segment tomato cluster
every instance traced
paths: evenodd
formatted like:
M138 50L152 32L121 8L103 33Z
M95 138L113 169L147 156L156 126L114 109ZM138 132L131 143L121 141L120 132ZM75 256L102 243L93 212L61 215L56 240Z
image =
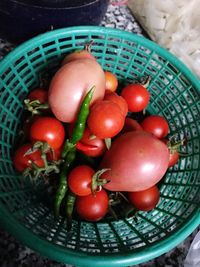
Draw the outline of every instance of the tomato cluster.
M85 220L92 221L97 221L104 218L116 200L119 192L128 203L136 210L148 211L156 207L159 201L160 193L157 184L164 176L168 168L174 166L179 160L179 149L183 142L175 143L169 137L170 130L167 120L161 115L142 115L142 120L136 120L138 114L144 114L150 101L151 94L146 85L134 82L121 87L115 74L101 68L93 55L89 51L83 50L72 53L65 57L60 68L55 74L50 82L49 89L36 88L30 92L25 102L26 116L31 113L23 124L25 135L25 141L14 151L13 160L14 168L25 175L30 175L32 179L36 179L39 175L48 177L53 173L57 186L55 196L56 213L58 213L62 201L66 201L65 197L68 192L71 200L74 199L66 205L71 209L74 202L76 215ZM90 88L94 88L94 92L90 93ZM70 217L74 209L68 212ZM120 197L119 206L123 202ZM89 92L91 99L87 100ZM113 202L113 192L116 196Z

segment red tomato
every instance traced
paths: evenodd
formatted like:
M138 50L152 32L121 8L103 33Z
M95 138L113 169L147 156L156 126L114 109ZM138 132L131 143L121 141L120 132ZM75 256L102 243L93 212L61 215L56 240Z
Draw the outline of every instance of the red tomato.
M117 104L119 107L121 111L123 116L126 116L128 112L128 107L127 102L124 100L125 99L117 94L118 93L113 92L109 92L111 93L106 93L104 97L104 100L109 100Z
M35 100L39 100L41 102L39 103L44 103L48 102L48 93L45 89L41 88L37 88L33 90L29 93L28 98L31 101Z
M47 160L50 161L58 161L61 157L61 155L62 149L60 148L56 149L55 148L53 152L50 152L52 151L47 152L46 157L47 155Z
M91 132L98 137L102 139L109 138L113 137L120 132L123 127L125 118L122 114L120 109L119 106L111 101L107 100L101 100L103 101L98 101L92 106L87 120L88 126Z
M86 165L81 165L76 167L70 172L70 173L68 177L68 184L71 191L75 194L79 196L84 196L88 195L92 193L91 188L91 186L92 178L95 172L92 168Z
M105 73L106 85L106 90L108 90L112 92L115 92L118 86L118 80L116 76L112 73L108 71L103 72Z
M32 148L31 144L24 144L18 148L15 152L14 154L13 161L14 166L17 171L22 172L28 167L32 168L31 167L31 161L39 167L44 167L44 163L41 157L41 152L38 150L37 150L33 152L28 155L25 155L25 154L28 150Z
M169 150L169 161L168 166L169 168L173 166L179 161L180 155L178 149L179 148L173 148L170 143L169 140L165 139L161 140L168 146Z
M169 150L167 146L160 140L151 134L144 131L133 131L122 134L114 140L113 140L111 148L106 152L100 165L100 169L108 168L109 170L102 174L101 178L105 178L110 181L103 187L112 191L127 191L131 192L144 190L154 185L160 181L166 172L168 168L169 156Z
M168 167L170 168L171 167L175 165L179 160L180 156L178 151L172 151L174 152L170 152L169 161Z
M102 189L101 191L95 193L95 195L92 194L85 196L80 197L82 196L77 197L76 202L76 210L79 216L83 219L89 221L97 221L103 218L106 214L108 210L109 200L108 195L106 191Z
M125 119L125 123L123 129L122 128L122 133L133 131L138 130L143 130L140 124L135 120L131 118L127 117Z
M90 130L87 128L86 127L82 138L78 143L80 143L84 146L85 144L85 148L84 150L79 147L77 143L77 149L81 150L85 155L92 157L98 157L102 155L103 155L106 150L106 147L104 139L101 139L96 136L95 136L91 138L92 134Z
M131 112L139 112L145 109L148 105L150 99L150 95L148 91L145 87L140 84L130 84L128 85L122 89L121 95L126 101L128 105L128 110Z
M35 120L31 126L30 133L30 138L33 143L37 141L47 142L50 146L51 148L56 149L54 150L59 149L62 145L64 141L65 136L65 132L64 127L61 122L56 119L57 118L47 117L39 117L39 118Z
M157 138L161 139L165 137L169 132L169 127L168 123L164 117L157 115L151 115L147 117L142 121L141 125L144 131L154 134Z
M139 210L144 211L148 211L154 209L158 203L160 198L160 194L159 190L156 185L152 186L152 187L142 191L134 192L128 192L128 198L131 203Z

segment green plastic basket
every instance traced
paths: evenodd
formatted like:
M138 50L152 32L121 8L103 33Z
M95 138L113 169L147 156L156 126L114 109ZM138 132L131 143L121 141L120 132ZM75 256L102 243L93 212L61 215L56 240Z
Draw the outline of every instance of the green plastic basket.
M147 261L168 251L186 238L200 223L199 197L200 193L200 178L199 174L200 164L200 84L196 77L178 60L172 55L154 43L144 38L134 34L104 27L83 26L56 30L38 36L26 42L15 49L0 62L0 120L0 220L4 227L26 245L46 256L61 262L82 266L125 266L132 265ZM179 163L168 171L161 186L161 199L158 206L150 212L138 212L137 222L132 218L126 218L118 220L106 220L96 223L73 220L73 234L67 234L61 216L58 222L54 220L49 200L50 196L43 183L33 189L30 183L22 183L22 177L14 170L11 157L14 141L17 135L23 109L23 100L29 91L38 85L40 75L50 70L54 71L58 67L61 60L66 54L76 49L81 49L89 40L93 40L92 51L103 68L116 74L118 78L132 81L145 76L150 75L152 79L149 89L151 94L151 100L147 111L152 114L161 114L169 121L171 134L177 133L181 136L187 136L188 141L186 151L189 155L181 159Z

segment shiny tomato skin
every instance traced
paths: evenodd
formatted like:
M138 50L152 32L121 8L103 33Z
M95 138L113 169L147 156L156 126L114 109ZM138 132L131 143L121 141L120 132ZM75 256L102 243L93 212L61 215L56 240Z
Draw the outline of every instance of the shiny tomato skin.
M163 116L157 115L151 115L147 117L141 122L141 125L144 131L154 134L157 138L161 139L165 137L169 132L169 126L167 121Z
M144 211L149 211L155 208L159 201L160 197L160 192L157 186L155 185L145 190L136 192L128 192L128 198L131 203L139 210Z
M51 81L48 92L48 102L51 110L55 117L59 120L63 122L70 123L75 121L80 108L80 106L85 96L90 89L95 86L95 88L90 105L99 100L104 98L105 90L105 77L104 72L99 63L95 60L86 58L82 59L73 60L68 63L64 65L56 72Z
M110 91L111 92L115 92L118 86L118 80L115 74L112 73L108 71L103 72L105 73L106 86L105 86L106 88L105 89Z
M90 167L86 165L80 165L76 167L69 173L68 180L68 184L71 191L75 194L79 196L86 196L91 194L91 188L92 176L94 175L95 171Z
M37 141L47 142L50 146L51 148L55 149L55 150L60 148L63 144L65 136L65 131L64 127L61 122L56 119L57 118L49 117L40 117L35 120L31 126L30 131L30 138L33 144Z
M128 85L122 89L121 95L126 101L128 105L128 110L131 112L139 112L144 110L148 105L150 99L150 95L148 91L145 87L140 84L130 84Z
M39 103L44 103L48 102L48 93L45 89L41 88L37 88L33 90L29 93L28 98L31 101L35 100L39 100L41 102Z
M128 112L128 107L127 103L124 98L120 96L117 93L113 92L109 92L111 93L106 93L104 97L104 100L109 100L117 104L119 107L121 111L123 116L126 116Z
M88 117L87 123L90 130L94 135L101 139L109 138L113 137L119 133L123 127L125 118L122 114L120 109L119 106L111 101L107 100L103 100L101 101L97 101L91 108L90 113Z
M111 169L102 174L101 178L105 178L110 181L104 185L105 189L113 191L139 191L144 190L156 184L162 179L168 168L169 156L169 151L167 146L160 140L151 134L144 131L137 130L125 133L113 140L111 148L105 153L99 168L106 168Z
M83 219L89 221L98 221L102 219L106 214L108 210L109 200L107 192L103 189L100 191L95 193L95 195L91 194L86 196L81 197L77 197L76 202L76 210L79 216Z
M13 161L14 166L17 171L22 172L28 167L31 167L31 163L29 162L30 160L34 163L39 167L44 167L44 163L41 157L41 152L38 150L35 151L28 155L25 155L25 154L28 150L32 148L32 145L30 144L24 144L18 148L15 152L14 154Z
M84 154L91 157L97 157L101 156L105 153L106 149L106 147L104 139L101 139L96 136L92 136L92 134L90 130L86 127L82 138L80 141L83 145L88 146L94 146L95 148L90 149L88 148L87 150L83 151Z

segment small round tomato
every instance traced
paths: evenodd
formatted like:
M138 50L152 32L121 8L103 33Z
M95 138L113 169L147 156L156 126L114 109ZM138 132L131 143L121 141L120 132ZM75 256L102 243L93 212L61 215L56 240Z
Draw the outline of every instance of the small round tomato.
M175 165L179 160L180 156L178 151L172 151L174 152L170 152L169 158L169 162L168 166L169 168Z
M169 150L169 161L168 166L169 168L173 166L179 161L180 155L178 150L181 145L181 144L177 146L177 144L176 144L173 146L169 140L165 139L161 140L168 146Z
M106 84L106 88L104 89L111 91L111 92L115 92L118 86L118 80L116 76L112 73L108 71L103 72L105 73Z
M82 196L77 197L76 202L76 210L79 216L83 219L89 221L98 221L103 218L106 214L108 210L109 200L107 192L103 189L100 191L95 193L95 195L92 194L85 196L80 197Z
M119 106L111 101L107 100L100 100L95 103L91 108L88 118L87 123L90 130L94 135L101 139L109 138L113 137L120 132L123 127L125 118L122 114L120 109Z
M54 151L48 151L46 155L47 156L47 160L50 161L58 161L61 157L61 155L62 149L60 148L56 149L52 150Z
M47 142L53 150L54 149L59 149L62 145L64 141L65 136L65 132L64 127L60 121L55 118L51 117L40 117L35 120L31 126L30 133L30 138L33 143L37 141Z
M95 172L92 168L86 165L80 165L76 167L70 172L70 173L68 177L68 184L71 191L75 194L79 196L84 196L89 195L92 193L91 188L92 178Z
M117 104L119 107L121 111L123 116L126 116L128 112L128 107L127 103L124 98L120 96L117 93L113 92L109 92L111 93L106 93L104 97L104 100L109 100Z
M86 155L92 157L98 157L103 155L106 150L106 147L104 139L101 139L96 136L92 136L92 134L90 130L86 127L83 135L82 139L78 142L76 147ZM82 149L79 145L80 144L82 145ZM84 146L85 149L83 149Z
M29 93L28 98L31 101L35 100L39 100L41 102L39 103L44 103L48 102L48 93L45 89L41 88L37 88L33 90Z
M125 120L124 126L122 130L122 133L133 131L138 130L143 130L140 124L135 120L129 117L126 117Z
M122 89L121 95L126 101L128 105L128 110L131 112L139 112L145 109L148 105L150 99L150 95L148 91L143 85L139 84L130 84L128 85Z
M161 139L165 137L169 132L169 126L167 121L163 116L157 115L151 115L147 117L142 121L141 125L144 131L154 134L157 138Z
M40 150L36 150L33 152L27 155L24 154L28 153L26 152L32 148L31 144L24 144L18 148L15 152L14 154L13 161L14 166L17 171L22 172L28 167L32 168L31 167L31 161L39 167L44 167L44 163L41 157L41 153Z
M131 203L139 210L144 211L148 211L153 209L154 208L155 208L159 201L160 197L160 193L158 188L156 185L152 186L152 187L142 191L132 192L128 192L128 198Z

